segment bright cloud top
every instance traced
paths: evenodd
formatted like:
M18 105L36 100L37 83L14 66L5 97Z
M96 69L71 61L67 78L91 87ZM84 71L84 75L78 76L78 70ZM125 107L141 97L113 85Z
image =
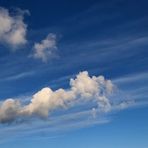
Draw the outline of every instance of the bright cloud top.
M32 96L32 98L29 104L25 105L21 104L20 100L8 99L1 103L0 108L0 122L3 123L7 123L24 117L28 117L35 116L41 118L48 118L49 114L50 114L55 110L60 108L61 109L69 108L73 106L76 106L77 104L78 103L86 101L86 102L91 101L95 102L98 107L96 108L99 110L103 112L105 112L110 111L112 106L108 97L112 92L114 87L114 86L110 80L106 80L103 76L97 76L99 77L94 76L90 77L87 71L83 71L85 72L80 72L76 77L75 79L70 79L70 88L65 90L61 88L57 90L53 91L51 88L47 87L42 89ZM93 111L95 110L93 107Z
M24 45L27 42L26 37L27 29L27 25L24 23L23 18L24 20L24 15L25 11L19 10L15 15L11 15L9 11L7 9L3 8L0 7L0 42L3 42L12 46L12 47L16 47L20 45Z
M33 57L37 59L41 59L44 63L45 62L49 59L55 56L55 51L57 47L56 45L57 43L56 39L56 35L52 33L49 33L51 34L47 34L49 35L39 43L35 43L33 48L34 50Z

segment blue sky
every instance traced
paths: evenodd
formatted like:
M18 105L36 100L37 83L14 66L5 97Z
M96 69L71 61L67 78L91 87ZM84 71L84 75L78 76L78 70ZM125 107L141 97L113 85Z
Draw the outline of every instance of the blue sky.
M53 1L45 0L36 2L32 0L28 1L22 0L8 1L0 0L0 91L0 147L7 148L13 147L15 148L20 147L24 148L29 147L47 147L56 148L60 147L69 148L90 148L94 147L109 148L125 148L144 148L148 147L147 136L148 138L148 97L148 71L147 67L148 59L148 28L148 10L147 8L148 2L145 0L138 1L134 0L105 0L67 1Z

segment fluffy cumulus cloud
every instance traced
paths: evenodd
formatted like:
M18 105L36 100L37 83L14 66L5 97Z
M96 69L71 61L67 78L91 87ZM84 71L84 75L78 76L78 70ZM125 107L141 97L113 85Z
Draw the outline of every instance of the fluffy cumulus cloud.
M2 103L0 107L0 122L2 123L9 122L10 120L10 122L16 118L19 112L20 104L20 102L16 100L10 99L8 99Z
M4 8L0 7L0 41L1 43L5 43L11 46L16 48L17 47L21 45L23 45L27 42L26 37L27 30L27 26L24 22L23 19L24 21L24 14L28 12L26 11L19 10L17 11L13 14L10 13L9 10L8 10Z
M57 42L56 35L52 33L49 33L51 34L47 34L49 35L39 43L35 43L33 49L33 57L37 59L41 59L44 63L45 62L49 59L55 57L55 52L57 48L56 44Z
M42 89L33 95L31 100L29 104L25 105L21 104L21 102L13 99L8 99L0 104L0 121L1 123L5 123L16 120L23 117L29 117L34 116L42 118L48 118L48 117L54 110L61 109L69 108L73 106L77 105L78 102L91 101L96 103L97 109L103 112L107 112L111 110L111 104L109 98L108 100L108 96L112 93L114 86L110 80L106 80L103 76L97 76L99 77L94 76L90 77L87 71L83 71L85 72L80 72L76 77L75 79L71 79L70 82L70 88L65 90L61 88L57 90L53 91L51 88L47 87ZM94 108L93 111L92 109L94 118L96 113L95 109Z

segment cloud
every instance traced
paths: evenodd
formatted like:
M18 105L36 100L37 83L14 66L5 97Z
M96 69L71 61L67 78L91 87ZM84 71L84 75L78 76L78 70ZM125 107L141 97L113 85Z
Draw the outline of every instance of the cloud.
M0 122L3 123L8 123L21 118L24 117L30 117L35 116L41 118L48 118L49 115L54 111L58 109L66 109L77 105L78 102L95 102L98 110L102 112L107 112L111 110L111 105L110 101L108 97L112 92L114 88L114 86L110 80L106 80L103 76L97 76L99 77L94 76L90 77L87 71L83 71L85 72L80 72L76 77L75 79L70 79L70 88L68 89L63 89L61 88L54 91L51 88L47 87L42 89L33 95L31 100L29 104L25 105L24 105L19 101L12 99L8 99L1 103L0 108Z
M26 35L27 31L27 26L24 22L24 14L29 12L27 11L23 11L19 9L17 10L15 14L11 14L8 9L7 9L0 7L0 41L1 43L5 43L11 46L16 49L18 46L23 45L27 43Z
M96 115L97 113L96 108L92 108L91 112L94 119L95 117L96 119Z
M55 55L56 48L57 50L57 45L56 45L57 43L57 39L55 34L51 33L49 34L48 35L48 36L39 43L35 43L33 49L34 49L33 53L33 57L37 59L41 59L43 62L47 62L48 59L55 57L56 53Z
M2 123L9 122L15 119L19 112L20 105L19 101L18 101L11 99L6 99L8 100L4 101L0 107L0 122Z
M132 83L136 81L136 82L139 81L147 81L148 80L147 76L148 74L147 70L146 72L138 73L136 74L126 75L123 77L121 77L114 79L114 82L118 84L123 84Z
M8 76L1 79L0 80L1 81L11 81L16 80L27 77L28 76L30 76L34 74L34 71L28 71L30 72L26 72L18 73L14 75Z

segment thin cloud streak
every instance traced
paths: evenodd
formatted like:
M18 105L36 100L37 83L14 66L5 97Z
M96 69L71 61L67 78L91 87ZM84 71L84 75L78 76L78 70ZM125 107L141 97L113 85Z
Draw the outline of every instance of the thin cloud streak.
M34 72L32 71L28 72L25 72L14 75L9 76L2 79L0 81L11 81L20 79L30 76L34 75Z

